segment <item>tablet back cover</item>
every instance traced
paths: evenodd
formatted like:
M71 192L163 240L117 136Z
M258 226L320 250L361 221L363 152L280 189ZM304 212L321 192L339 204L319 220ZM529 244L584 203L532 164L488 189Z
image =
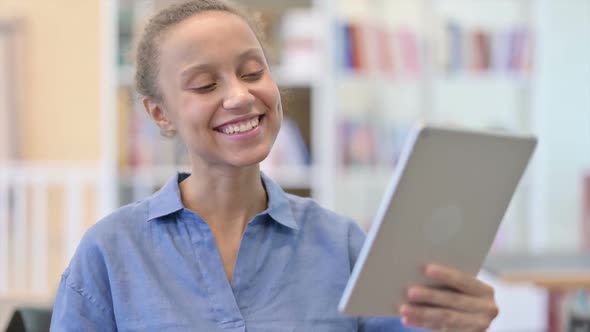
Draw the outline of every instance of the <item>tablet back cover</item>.
M419 126L411 133L362 249L339 305L339 310L350 315L363 316L385 316L398 315L397 309L406 299L405 292L408 286L419 284L435 286L422 273L426 263L435 263L450 266L472 275L477 274L490 248L505 212L536 145L536 138L435 127Z

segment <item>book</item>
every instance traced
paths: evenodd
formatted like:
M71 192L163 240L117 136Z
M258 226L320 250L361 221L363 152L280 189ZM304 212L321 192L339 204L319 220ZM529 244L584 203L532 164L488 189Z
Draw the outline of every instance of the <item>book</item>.
M471 41L470 50L471 59L470 60L470 69L476 72L481 72L489 70L491 66L491 38L488 32L481 30L475 30L471 32L470 37Z
M510 30L502 29L497 29L492 34L491 65L491 70L498 73L509 71L510 33L511 34Z
M516 28L510 32L509 64L508 67L511 72L518 73L524 72L527 67L527 63L530 61L529 58L530 37L528 31L522 28Z
M368 166L376 164L377 158L375 128L367 122L362 120L345 119L341 121L339 126L340 156L341 164L345 166Z
M392 77L394 73L394 61L392 45L392 35L386 27L382 26L375 26L372 30L372 35L374 38L375 53L376 57L377 69L379 73L385 77Z
M341 55L343 60L342 62L343 66L341 68L348 71L352 71L354 68L352 37L351 26L345 23L342 26L342 46Z
M356 23L350 23L349 26L350 50L351 52L351 68L357 73L361 72L365 72L367 68L367 57L366 50L367 52L364 27L360 24Z
M447 58L448 62L446 66L447 72L451 73L455 73L460 72L463 68L464 55L463 38L463 30L461 26L455 22L451 21L447 24L448 41L449 45L448 50L449 54Z
M421 62L418 38L415 32L414 32L408 28L402 28L397 31L397 36L399 51L400 69L405 76L415 77L419 75L421 71Z

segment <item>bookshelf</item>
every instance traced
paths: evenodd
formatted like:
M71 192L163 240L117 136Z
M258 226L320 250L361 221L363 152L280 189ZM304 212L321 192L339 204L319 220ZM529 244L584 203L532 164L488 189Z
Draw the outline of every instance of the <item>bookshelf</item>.
M376 210L408 130L418 119L440 124L460 125L479 128L499 128L510 131L528 131L530 127L530 80L533 34L530 22L530 0L416 0L412 1L400 0L291 0L287 1L249 0L240 2L259 12L267 25L271 54L271 71L280 88L284 89L285 115L294 131L299 138L273 150L282 150L282 157L263 162L263 169L288 191L313 197L325 206L353 218L367 228ZM178 169L186 169L187 163L182 147L176 142L161 138L158 131L137 104L139 98L130 92L133 69L124 54L132 37L139 31L142 20L154 10L170 1L125 0L119 3L119 22L120 32L119 102L127 111L119 112L120 126L119 168L122 203L141 198L159 186ZM500 242L501 248L516 249L527 246L522 241L526 230L528 181L524 183L511 206ZM168 151L165 155L153 151Z
M330 7L332 24L336 26L331 57L334 61L332 80L334 113L331 122L336 122L333 159L334 174L326 196L331 208L352 217L367 228L380 202L381 195L395 166L396 158L408 128L417 120L425 120L434 124L454 125L519 132L531 132L531 92L529 76L533 65L532 44L534 40L531 21L532 3L526 0L474 1L449 0L387 1L369 1L347 0L332 2ZM531 175L527 173L506 215L495 250L527 250L527 227L532 214L530 205ZM383 61L384 56L394 61ZM360 144L366 148L354 148Z

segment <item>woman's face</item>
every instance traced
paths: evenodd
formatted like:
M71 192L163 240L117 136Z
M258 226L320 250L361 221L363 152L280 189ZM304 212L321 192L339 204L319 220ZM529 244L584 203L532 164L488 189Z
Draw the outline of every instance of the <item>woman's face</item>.
M157 104L163 116L179 134L189 149L194 163L198 162L207 167L242 167L259 163L267 156L277 135L282 119L282 109L279 91L271 76L262 48L255 35L246 22L238 16L225 12L210 11L192 16L167 31L160 40L160 58L159 85L163 101Z

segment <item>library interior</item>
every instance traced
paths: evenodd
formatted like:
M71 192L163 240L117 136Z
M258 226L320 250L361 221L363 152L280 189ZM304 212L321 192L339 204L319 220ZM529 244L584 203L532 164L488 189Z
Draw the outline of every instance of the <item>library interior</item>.
M280 131L269 156L261 162L261 170L287 192L312 198L324 207L355 220L365 230L369 230L410 129L419 121L438 125L536 135L538 146L517 188L478 277L494 286L499 312L489 332L590 331L590 0L236 0L260 19L267 40L266 51L273 78L282 93L284 116ZM49 315L61 276L88 227L117 208L152 195L177 172L190 170L187 150L179 138L164 137L148 114L134 85L134 50L146 21L154 12L178 0L1 0L0 5L0 331L4 331L17 311Z

